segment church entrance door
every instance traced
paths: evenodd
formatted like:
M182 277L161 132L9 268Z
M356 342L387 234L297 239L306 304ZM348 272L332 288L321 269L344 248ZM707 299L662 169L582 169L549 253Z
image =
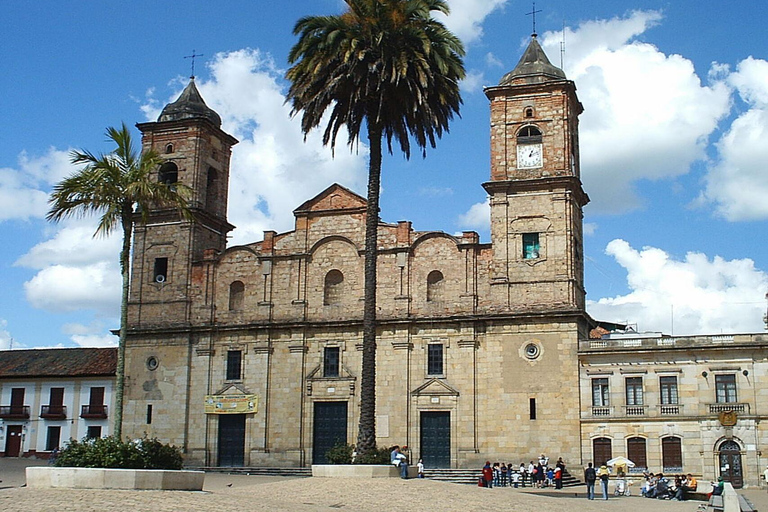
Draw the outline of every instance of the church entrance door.
M223 467L242 467L244 464L246 414L221 414L219 418L218 451L218 466Z
M743 477L741 455L739 446L735 441L729 440L724 442L720 445L719 452L719 460L720 474L726 482L730 482L734 488L742 488L743 484Z
M451 468L451 462L450 412L429 412L423 411L421 414L421 426L420 439L421 457L425 466L429 468ZM412 464L418 461L413 461Z
M326 453L338 443L347 443L347 402L332 401L330 402L314 402L314 409L313 436L313 453L312 460L313 464L328 464Z

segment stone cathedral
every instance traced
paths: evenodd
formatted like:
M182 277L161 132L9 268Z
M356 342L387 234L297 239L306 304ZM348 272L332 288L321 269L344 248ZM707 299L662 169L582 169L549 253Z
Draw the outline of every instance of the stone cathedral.
M592 460L593 439L609 439L609 454L624 454L620 446L631 433L592 414L606 411L585 405L593 391L579 347L598 325L585 311L582 211L589 199L580 182L578 115L583 111L574 83L549 62L534 35L516 67L485 92L490 104L490 177L482 185L490 197L491 243L481 243L475 231L454 236L441 232L415 230L410 222L379 223L377 377L377 439L379 446L405 445L429 467L478 467L486 460L526 462L544 452L577 465ZM325 452L338 441L356 442L361 364L365 198L335 183L295 209L295 228L288 232L265 231L262 241L227 248L227 205L231 150L238 141L221 129L221 117L205 105L192 79L177 101L166 105L157 121L139 124L144 150L153 149L165 157L156 179L191 187L194 221L182 220L174 210L152 210L149 222L136 228L132 260L126 368L125 434L138 437L145 432L183 447L189 465L220 466L304 466L325 461ZM648 465L658 459L648 436Z

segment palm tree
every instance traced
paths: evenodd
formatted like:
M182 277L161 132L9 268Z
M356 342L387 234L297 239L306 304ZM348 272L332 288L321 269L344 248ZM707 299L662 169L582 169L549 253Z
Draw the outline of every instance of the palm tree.
M441 23L430 17L433 11L449 14L446 0L344 0L348 8L342 15L304 17L295 24L294 34L300 38L289 54L290 68L285 76L292 82L286 100L292 103L292 114L302 113L302 129L305 135L320 124L327 109L330 113L322 141L335 149L336 136L343 125L347 127L349 147L353 148L365 123L370 150L365 241L365 278L360 415L357 448L362 455L375 449L376 309L377 232L379 219L379 196L382 153L382 136L386 137L388 150L392 153L392 140L396 140L406 157L410 158L410 136L426 156L427 144L435 148L435 139L441 137L462 102L458 83L465 75L462 58L464 50L460 40Z
M70 155L72 164L84 164L83 168L63 180L54 187L49 202L51 206L46 218L50 221L57 222L67 217L83 217L90 214L102 214L95 235L107 236L120 226L123 236L120 263L122 279L122 293L116 383L114 422L114 434L119 440L122 436L123 394L125 367L125 346L129 284L129 261L134 221L146 222L150 210L158 204L169 205L177 209L184 218L192 218L186 204L191 190L182 184L176 184L172 187L164 183L151 179L152 174L163 161L155 151L148 151L139 155L134 148L129 130L123 122L120 129L108 127L106 136L117 145L114 151L105 155L95 155L87 151L72 151Z

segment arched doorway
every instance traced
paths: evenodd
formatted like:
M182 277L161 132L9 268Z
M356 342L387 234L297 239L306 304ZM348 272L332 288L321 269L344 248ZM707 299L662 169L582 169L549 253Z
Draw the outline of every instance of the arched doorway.
M727 440L721 443L718 451L719 473L726 482L730 482L734 488L742 488L743 484L743 474L741 456L739 444L732 440Z

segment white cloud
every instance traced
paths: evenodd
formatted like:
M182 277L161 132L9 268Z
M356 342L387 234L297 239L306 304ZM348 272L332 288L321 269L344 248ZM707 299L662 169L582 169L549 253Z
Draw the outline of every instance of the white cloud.
M683 260L676 260L660 248L646 247L639 251L631 247L626 241L618 239L607 244L606 253L614 258L628 273L627 281L631 292L625 295L588 302L588 310L593 317L599 320L636 323L641 331L660 331L676 335L760 332L764 329L762 318L765 309L764 296L768 287L768 274L756 268L751 259L725 260L717 255L712 259L701 253L689 252Z
M89 309L108 316L114 316L116 311L119 311L121 282L120 272L117 268L117 262L102 261L98 263L81 267L61 265L53 265L45 267L30 280L24 284L27 299L34 307L53 312L70 312L85 309Z
M258 50L245 49L216 55L210 66L212 78L208 81L198 81L198 86L207 104L222 116L223 129L241 141L234 149L231 167L229 205L229 219L237 228L232 234L232 244L249 243L262 238L264 230L271 229L281 231L293 229L293 209L335 182L364 193L367 173L367 146L361 144L351 153L346 144L346 134L340 134L334 157L329 148L322 145L322 129L312 131L305 140L300 125L300 116L290 118L290 106L284 103L284 84L281 80L283 71L277 68L271 58Z
M96 221L93 217L85 219L69 219L63 223L60 229L49 239L36 245L16 261L14 265L37 269L43 269L51 265L60 264L71 266L84 266L101 262L114 260L113 266L117 266L119 252L121 248L121 231L119 230L109 237L93 236L96 230Z
M469 93L476 92L482 90L485 80L484 75L482 71L474 70L469 70L466 74L464 79L460 82L460 86L462 90Z
M450 8L450 15L447 17L439 13L435 15L435 18L441 21L466 44L471 43L481 38L483 34L482 24L487 16L496 10L504 7L508 0L448 0L448 4Z
M11 343L13 338L11 334L7 329L7 320L0 318L0 350L6 350L11 348Z
M461 227L469 229L474 229L478 231L486 231L490 229L490 200L487 198L484 202L473 204L467 212L459 216L458 225Z
M437 187L433 186L431 187L420 187L418 190L419 195L433 197L448 197L453 195L455 193L451 187Z
M493 53L489 52L486 54L485 61L486 65L490 67L497 67L501 68L504 66L503 62L496 57Z
M729 75L727 80L747 105L748 109L736 118L717 143L718 158L709 170L706 180L706 188L699 199L699 203L714 203L717 214L731 221L754 220L768 219L768 173L766 167L768 160L768 90L768 62L750 57L738 63L736 72Z
M585 22L574 30L567 30L566 74L578 84L580 99L586 109L580 118L580 138L582 178L591 197L593 210L608 212L621 212L640 206L643 200L636 195L633 185L638 181L670 178L687 173L692 163L705 158L707 139L730 109L730 92L725 83L719 81L703 86L691 62L679 55L666 55L650 44L637 41L636 37L660 21L661 15L655 11L635 11L625 18ZM557 55L562 36L560 31L546 33L542 43L549 55Z
M594 235L598 228L598 225L595 223L584 223L583 226L583 231L585 236L589 236Z
M119 338L107 330L101 322L95 322L91 325L73 324L66 324L61 328L65 333L70 335L71 340L77 345L81 347L113 347L118 345Z
M75 170L69 162L68 152L51 148L43 155L31 158L25 151L20 154L18 160L18 168L0 168L0 221L13 220L27 220L44 217L48 209L48 193L49 187Z

